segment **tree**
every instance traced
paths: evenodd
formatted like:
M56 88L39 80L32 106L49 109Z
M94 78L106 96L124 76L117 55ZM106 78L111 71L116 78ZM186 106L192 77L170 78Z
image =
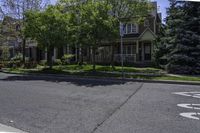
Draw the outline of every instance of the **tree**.
M184 74L199 74L200 72L200 67L199 63L200 51L199 47L200 45L200 35L199 31L200 31L199 27L200 13L199 3L193 2L183 2L172 0L170 0L170 6L167 12L168 14L167 18L166 19L166 27L163 33L165 33L164 34L160 36L160 39L157 45L159 45L159 49L157 49L157 53L158 58L166 57L167 61L167 63L166 67L167 71L171 73Z
M181 2L183 3L179 3L181 10L182 15L181 20L182 23L179 23L179 26L175 27L178 32L175 37L176 41L175 47L173 49L170 53L169 61L168 66L168 71L173 73L186 74L200 74L200 27L199 29L200 23L200 3L196 2Z
M166 27L167 29L166 25L163 24L160 29L160 31L157 36L156 41L154 45L154 57L155 65L158 67L164 68L167 63L167 54L168 54L170 49L169 48L167 43L166 42L167 39L166 34Z
M38 46L44 49L47 49L47 62L50 67L51 69L52 67L52 54L54 47L57 47L65 45L67 41L69 18L70 20L70 15L66 14L63 14L62 11L59 6L50 6L44 11L30 11L26 13L26 17L25 34L28 37L30 37L38 42Z
M24 27L25 23L24 23L25 18L25 14L27 11L34 10L41 10L45 8L49 4L49 0L1 0L1 4L4 5L0 7L1 14L3 14L5 18L5 16L9 16L18 20L18 28L19 36L18 36L22 41L22 45L23 59L23 63L25 63L25 53L26 41L26 37L24 33L23 32Z
M76 28L74 28L75 30L77 43L82 45L81 46L93 47L92 48L92 58L93 68L95 71L95 59L96 51L97 47L101 45L104 42L110 42L118 38L119 36L119 31L118 27L120 21L137 21L143 17L147 16L148 10L149 12L150 7L147 1L145 0L141 2L140 0L132 0L134 1L124 0L117 1L111 0L88 0L84 1L78 0L74 1L70 0L60 0L60 3L65 5L66 6L68 10L66 11L72 10L74 18L78 21L73 21Z

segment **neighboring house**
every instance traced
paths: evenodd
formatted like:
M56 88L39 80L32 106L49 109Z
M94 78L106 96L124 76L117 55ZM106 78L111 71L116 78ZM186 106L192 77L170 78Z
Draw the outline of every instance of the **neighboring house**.
M15 19L11 17L6 16L1 23L0 36L1 34L0 43L0 56L1 58L2 51L1 46L8 46L9 48L10 54L10 58L14 57L17 53L22 53L22 40L19 36L20 25L19 22L20 20ZM39 59L39 55L37 55L37 50L40 51L37 47L37 42L30 39L27 39L26 42L26 49L25 53L26 57L29 57L29 59L36 60L41 60Z
M1 28L0 32L1 36L0 41L0 46L1 47L4 46L8 46L10 51L10 58L11 58L15 55L15 51L17 51L17 48L19 44L18 42L16 28L17 23L16 19L14 19L10 17L8 17L6 16L1 23ZM0 55L0 57L2 53L2 49L0 48Z

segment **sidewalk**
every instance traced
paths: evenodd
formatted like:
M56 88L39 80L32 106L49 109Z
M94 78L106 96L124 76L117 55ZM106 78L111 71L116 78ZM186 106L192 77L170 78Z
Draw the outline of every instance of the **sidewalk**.
M25 132L20 130L12 127L0 124L0 133L27 133Z

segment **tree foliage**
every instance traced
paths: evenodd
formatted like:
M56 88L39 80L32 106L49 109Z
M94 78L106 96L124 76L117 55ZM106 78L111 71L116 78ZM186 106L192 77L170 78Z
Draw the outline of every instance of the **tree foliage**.
M46 10L42 12L36 11L31 11L26 13L26 18L25 35L28 37L30 37L38 42L38 46L44 49L46 48L47 49L48 57L48 62L49 66L52 66L52 56L53 48L56 47L62 46L67 43L68 27L68 21L70 17L69 15L65 14L63 14L58 6L51 6L46 9Z
M162 42L167 45L166 46L165 51L168 51L164 54L167 58L167 63L166 67L168 71L172 73L185 74L200 74L200 48L200 15L200 3L196 2L177 2L173 0L169 0L171 5L168 11L168 16L166 22L165 36L160 38L165 41Z

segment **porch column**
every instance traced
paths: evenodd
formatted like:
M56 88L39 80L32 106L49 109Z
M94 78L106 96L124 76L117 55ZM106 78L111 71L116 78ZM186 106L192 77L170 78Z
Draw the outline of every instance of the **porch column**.
M136 63L138 59L139 61L139 41L137 39L136 44L136 54L135 61Z
M45 48L45 60L47 60L47 48Z
M54 48L54 54L53 58L54 60L57 59L57 50L58 49Z
M142 53L142 61L146 60L144 58L144 42L141 43L141 47L142 51L141 49Z
M66 46L63 46L63 54L67 54L66 53L67 49L66 51Z
M70 54L70 48L68 43L67 46L67 54Z
M155 42L151 41L151 61L153 61L154 55L153 57L154 51L154 43Z

